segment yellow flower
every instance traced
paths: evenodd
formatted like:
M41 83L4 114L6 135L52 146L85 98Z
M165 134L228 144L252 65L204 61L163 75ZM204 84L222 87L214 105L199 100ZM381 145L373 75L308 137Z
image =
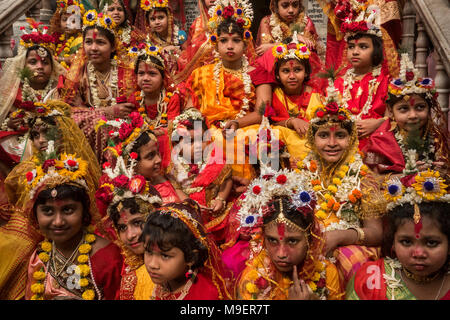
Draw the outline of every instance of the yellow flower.
M418 174L415 178L415 183L411 185L416 191L418 195L424 198L429 201L433 201L445 195L447 186L443 180L440 176L438 171L431 171L429 168L426 172L422 172Z
M84 264L88 262L89 256L87 255L80 255L79 257L78 255L77 261L82 264Z
M327 202L322 202L320 205L321 209L323 209L325 211L329 210L328 209L328 207Z
M320 273L316 272L315 272L312 278L312 281L318 281L320 278Z
M332 198L332 195L328 193L327 192L324 196L324 197L327 201Z
M43 249L46 252L50 252L52 248L52 244L48 241L43 241L41 244L42 251Z
M316 213L316 217L321 220L323 220L327 218L327 213L326 215L325 211L321 210L318 210Z
M95 241L96 239L95 235L93 234L87 234L85 237L86 242L91 243Z
M86 229L88 233L94 233L95 229L94 226L90 225L86 228ZM112 186L111 183L110 185Z
M49 261L49 255L47 253L43 252L41 252L38 256L41 261L45 263Z
M322 188L322 186L318 185L317 185L313 187L313 190L316 191L320 191Z
M338 189L337 189L336 185L332 184L328 186L327 189L328 190L334 194L336 193Z
M361 170L368 172L366 171L368 171L368 167L366 165L362 165L360 169Z
M248 275L248 279L251 281L253 281L259 278L259 274L255 271L257 270L253 270L249 272Z
M281 286L284 288L286 288L290 287L293 283L293 281L288 278L283 278L281 282Z
M92 247L90 246L92 245L86 244L82 244L79 248L79 252L82 254L86 254L90 252Z
M36 294L32 296L31 299L32 300L43 300L43 297L39 295L36 295Z
M311 281L309 283L308 281L308 286L310 287L312 291L316 291L317 289L317 287L315 283Z
M88 265L84 264L79 264L75 270L75 273L80 275L84 277L85 276L89 275L90 271L90 267Z
M254 294L254 293L258 293L258 291L259 291L257 287L254 283L250 282L248 282L245 287L246 287L246 289L249 293Z
M342 183L340 179L338 178L333 178L332 180L333 184L337 185L341 185Z
M348 172L349 168L347 165L343 165L340 167L340 171L342 171L346 173Z
M44 280L46 276L45 274L46 273L41 271L37 271L33 273L33 278L38 281L40 281Z
M87 278L81 278L79 281L80 288L81 287L85 287L89 285L89 282Z
M85 300L93 300L95 298L95 294L93 290L89 289L85 291L84 291L82 295L82 298Z
M44 285L40 283L36 283L31 286L31 291L36 294L40 294L44 292Z
M325 268L325 264L320 261L317 261L315 265L315 268L318 272L322 272Z
M346 172L342 170L339 170L337 173L337 174L340 178L344 178L346 174Z

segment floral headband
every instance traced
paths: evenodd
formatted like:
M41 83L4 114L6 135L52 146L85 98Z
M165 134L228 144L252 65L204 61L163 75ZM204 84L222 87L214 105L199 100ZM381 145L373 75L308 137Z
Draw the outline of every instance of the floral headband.
M211 18L209 19L208 26L211 34L209 36L210 41L216 45L218 37L216 31L219 25L225 20L230 18L234 20L238 25L244 29L243 38L248 41L252 39L252 35L250 29L253 18L253 10L251 4L246 0L219 0L215 2L215 5L210 8L208 13Z
M405 96L412 94L421 94L425 93L429 99L433 99L436 93L435 86L433 79L429 78L419 78L419 74L413 63L410 59L408 53L403 53L401 56L399 77L391 81L388 88L389 95L398 97Z
M112 18L108 15L103 13L99 13L98 14L96 10L90 10L86 12L86 13L83 17L83 26L82 30L84 31L87 27L96 26L101 27L107 30L108 30L115 35L115 29L117 25L116 24Z
M316 199L315 193L304 189L302 181L297 173L285 169L278 171L271 170L270 168L262 168L261 177L252 181L247 190L241 197L242 204L237 214L240 223L238 230L242 229L245 232L253 233L262 225L264 216L271 211L267 206L275 197L286 196L292 200L291 204L300 214L314 210ZM280 213L279 222L293 227L299 229L306 231Z
M45 58L47 56L47 52L42 48L45 48L53 52L55 51L55 45L56 39L51 35L47 34L48 30L47 26L40 26L44 24L41 22L37 22L31 18L26 19L32 31L29 33L27 33L25 27L20 27L20 30L24 33L21 37L20 44L25 49L35 46L41 47L36 51L41 58Z
M87 161L76 157L76 155L63 153L59 157L51 157L55 154L51 144L47 150L48 159L39 164L36 168L26 173L24 183L26 191L29 193L30 199L34 198L35 193L41 186L46 185L52 187L68 183L82 187L86 190L89 190L85 180L88 167ZM52 196L55 197L58 195L52 192Z
M81 16L84 14L85 10L84 5L80 2L76 0L58 0L56 3L56 8L64 11L65 12L73 14L77 13L81 15Z
M164 65L165 67L164 59L162 56L162 50L163 49L158 46L154 45L149 42L149 39L147 39L147 42L144 42L130 48L128 52L128 55L133 58L136 58L142 56L153 57L160 61L162 65L162 68L161 66L154 63L148 58L145 62L155 67L160 70L164 71Z
M61 115L63 114L60 111L45 103L29 101L24 101L16 111L11 114L10 118L14 119L19 118L23 119L26 123L30 123L31 119L43 117L49 117Z
M145 11L150 11L159 8L168 8L169 6L168 0L141 0L140 4L141 8Z
M310 55L310 51L306 45L302 43L292 43L288 45L284 44L278 45L272 48L272 53L274 57L278 60L283 60L296 59L298 60L309 59Z
M367 7L367 1L363 0L350 0L350 6L346 6L346 8L337 8L340 10L339 14L341 17L346 16L340 27L340 32L344 34L346 39L359 33L372 34L378 37L382 38L382 33L380 27L380 8L375 5L371 5Z

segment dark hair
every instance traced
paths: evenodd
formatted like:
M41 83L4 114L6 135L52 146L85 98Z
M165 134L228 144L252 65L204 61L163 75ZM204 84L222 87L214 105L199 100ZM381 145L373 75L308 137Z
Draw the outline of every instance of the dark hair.
M303 210L303 212L293 206L290 198L286 196L274 197L268 204L269 213L264 216L263 220L264 226L277 218L282 210L284 216L295 224L303 229L305 229L313 223L314 219L313 210ZM281 200L281 205L279 204Z
M124 0L117 0L122 8L124 13L124 21L118 26L121 27L122 27L128 24L128 13L123 1ZM114 1L115 0L111 1L114 2Z
M69 184L63 184L55 187L46 189L40 192L37 197L32 210L34 218L37 220L37 206L45 203L49 200L65 200L70 199L77 202L81 203L83 207L83 217L82 215L83 226L88 226L91 222L90 205L90 201L89 196L85 189L81 187L76 186ZM57 192L56 198L52 196L51 193L54 188Z
M336 122L336 124L338 124L344 129L349 133L347 134L351 135L354 130L356 130L356 123L350 120L346 120L342 122ZM327 123L327 120L320 120L315 123L311 125L311 128L313 136L317 133L318 130L322 125Z
M159 7L161 8L155 8L149 11L147 11L145 15L146 15L146 21L150 22L149 21L150 17L150 13L157 12L164 12L169 20L169 12L167 8ZM169 21L168 22L169 24Z
M244 36L244 31L243 27L239 26L236 21L230 18L227 18L227 19L221 22L217 28L217 36L219 36L223 33L231 33L229 32L229 28L230 24L232 26L231 31L232 34L237 33L243 40Z
M309 60L310 59L294 59L298 61L299 61L301 65L305 68L305 77L302 84L306 84L310 79L311 71L312 73L311 66ZM281 59L276 62L274 66L274 71L278 84L282 85L281 84L281 82L279 78L279 70L283 64L293 59L289 58L287 59Z
M94 29L98 30L100 34L107 38L107 39L110 43L113 50L111 54L111 59L114 55L116 50L115 49L115 45L116 41L115 36L111 31L100 26L95 25L93 26L88 26L84 29L83 34L83 42L84 42L86 35L89 30Z
M26 58L28 58L30 52L33 51L37 51L39 48L43 48L47 53L47 57L49 58L51 66L53 71L53 63L52 54L49 49L46 48L42 46L38 45L34 45L32 46L27 48L26 54Z
M131 149L130 153L134 152L138 154L137 162L138 161L140 160L140 148L148 143L152 140L150 137L149 133L153 134L154 133L150 130L147 130L141 134L135 142L132 149Z
M408 203L401 206L397 206L384 217L384 223L385 229L382 248L383 250L383 254L387 256L394 254L391 250L393 246L395 234L400 226L407 220L413 221L414 210L414 206ZM449 239L450 237L450 219L448 219L448 214L450 211L450 204L445 202L423 202L419 204L420 213L422 217L427 217L437 222L441 232Z
M192 269L202 267L208 258L208 249L195 236L182 220L175 218L170 214L157 210L149 215L143 229L140 239L143 243L146 251L150 251L152 246L156 244L162 251L168 251L175 247L180 249L184 254L185 262L193 262ZM174 207L181 210L187 210L196 221L201 225L200 209L194 201L189 199L183 203L168 203L161 208ZM202 229L198 228L201 233Z
M395 104L402 100L406 96L397 96L389 93L387 101L387 105L392 109ZM419 96L424 99L427 104L430 112L432 107L434 102L432 98L428 95L425 93L412 93Z
M129 209L129 212L132 214L140 213L140 208L138 203L137 203L135 198L127 198L120 202L123 206L124 209ZM114 225L117 229L119 218L120 220L120 213L118 209L116 204L115 206L111 207L109 211L109 215L114 224Z
M164 66L161 62L161 61L156 58L152 56L146 55L139 55L135 63L134 72L137 76L140 62L144 62L144 64L147 59L150 59L151 62L159 66L163 69L164 69ZM161 76L164 81L164 75L165 77L164 71L158 68L157 69L161 75Z
M371 55L372 61L372 66L377 66L382 63L384 58L383 55L383 43L381 38L375 35L363 33L356 33L358 34L348 37L347 42L347 43L351 40L357 40L364 37L368 37L368 38L372 39L373 48L372 57Z

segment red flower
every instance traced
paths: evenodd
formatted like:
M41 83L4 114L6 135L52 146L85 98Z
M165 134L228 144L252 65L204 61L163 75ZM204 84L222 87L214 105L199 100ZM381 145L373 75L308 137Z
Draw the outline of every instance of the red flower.
M190 170L188 174L188 177L192 175L195 175L199 173L199 168L197 164L189 164L190 168Z
M232 17L234 14L234 8L232 6L228 6L224 8L222 16L226 19Z
M70 167L74 167L78 165L78 164L75 160L70 159L66 161L68 162L67 163Z
M287 177L286 176L282 174L283 175L279 175L276 179L277 183L281 184L285 184L287 180Z
M55 161L54 159L50 159L45 161L44 162L42 166L43 171L46 172L47 172L49 168L54 166L55 165Z
M129 181L128 177L122 174L117 177L113 179L113 185L117 187L121 188L126 187Z
M131 158L135 160L138 158L138 154L135 152L131 152L130 155Z
M30 171L26 173L26 178L28 182L31 182L33 180L34 176L33 172Z
M326 108L327 111L331 114L337 114L339 110L339 108L336 102L332 102L328 104L327 104L325 108Z
M103 167L103 169L109 168L111 165L109 162L105 162L102 167Z
M254 283L258 288L262 290L268 287L269 283L265 278L261 277L257 279Z
M406 75L406 80L409 81L413 80L414 78L414 73L412 71L408 71L407 73L406 71L405 77Z
M127 97L125 96L120 96L116 98L116 102L119 104L127 102Z
M338 120L343 121L347 118L346 117L342 115L338 115Z
M132 124L124 123L122 123L119 129L119 137L121 140L125 140L132 132L133 131L133 127Z
M265 176L264 174L262 178L266 180L266 181L270 180L273 176L272 174L266 174Z
M139 193L144 187L146 183L146 180L144 176L140 175L136 175L131 179L130 180L128 184L128 189L134 193Z
M97 199L105 203L107 203L111 202L114 196L114 194L112 193L110 188L106 186L105 186L98 189L95 194L96 199Z
M261 191L261 187L259 186L254 186L252 190L254 194L258 195L258 193L259 195Z
M320 110L315 114L320 118L321 118L325 115L324 111Z
M34 102L30 101L25 101L21 104L20 108L26 110L26 111L30 111L34 110Z
M316 285L317 285L318 288L324 288L326 284L326 280L324 278L320 278Z
M133 126L131 127L136 127L140 128L143 125L144 121L141 115L137 112L133 112L130 114L130 118L132 119L131 125Z
M245 20L241 18L237 19L236 23L241 27L243 27L245 23Z

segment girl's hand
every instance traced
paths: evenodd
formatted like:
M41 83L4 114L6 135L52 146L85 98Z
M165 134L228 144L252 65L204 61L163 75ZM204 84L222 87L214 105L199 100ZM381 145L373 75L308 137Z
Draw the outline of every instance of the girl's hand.
M247 190L247 186L249 185L251 181L248 179L242 177L236 176L232 176L233 183L233 187L236 193L242 193L246 191Z
M288 291L288 299L291 300L313 300L317 299L317 297L312 291L308 285L302 280L298 280L297 270L297 266L294 265L293 270L293 282L295 282L291 286Z
M298 118L295 118L291 120L291 123L294 130L301 136L305 136L309 126L309 123L303 120Z
M357 121L357 128L360 138L368 136L374 132L384 121L385 120L383 118L379 119L370 118L372 119L366 119Z
M212 204L211 208L213 212L217 213L218 212L222 211L224 207L223 204L223 202L219 199L214 199L211 204Z
M297 38L299 42L303 43L310 49L314 49L315 46L314 45L313 41L312 41L306 37L301 35L297 35Z
M341 230L332 230L334 231L329 231L325 232L325 256L331 256L334 250L339 246L340 242L340 234Z
M239 127L239 123L235 120L229 120L231 121L227 121L222 131L223 136L227 139L231 138L234 136L235 132Z
M255 53L256 51L257 55L262 56L266 51L270 49L277 44L273 43L264 43L266 44L262 44L256 48Z
M24 125L24 122L22 118L16 118L12 119L10 118L7 124L8 127L16 131L22 126Z
M117 104L110 107L108 107L104 108L105 113L111 117L109 118L124 118L128 116L134 109L135 111L135 105L131 103L126 102L126 103Z

